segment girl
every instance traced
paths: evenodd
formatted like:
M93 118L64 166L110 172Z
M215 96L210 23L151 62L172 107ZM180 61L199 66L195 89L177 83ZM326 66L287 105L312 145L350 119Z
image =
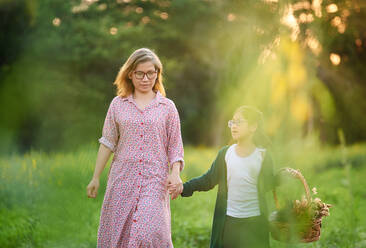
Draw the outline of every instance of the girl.
M184 165L183 156L183 146L181 136L179 115L174 103L166 97L162 81L162 65L155 53L148 49L144 48L134 51L120 70L114 83L117 87L117 95L111 102L104 123L94 174L93 178L87 187L87 196L95 199L99 185L99 178L111 153L114 152L108 179L107 186L101 211L98 235L97 247L104 248L135 248L140 247L161 248L173 247L171 237L169 195L167 185L181 191L182 183L179 174ZM172 200L178 196L179 192L172 194Z
M195 178L183 184L183 192L180 194L184 197L188 197L192 195L194 191L207 191L218 185L217 197L212 228L210 248L232 248L236 247L245 248L260 248L269 247L269 230L267 218L267 206L265 196L265 192L274 187L275 183L272 160L270 155L266 149L258 147L258 141L265 136L261 133L262 123L262 114L257 109L247 106L242 106L235 111L233 118L228 124L235 143L229 146L225 146L219 151L217 156L210 169L202 176Z

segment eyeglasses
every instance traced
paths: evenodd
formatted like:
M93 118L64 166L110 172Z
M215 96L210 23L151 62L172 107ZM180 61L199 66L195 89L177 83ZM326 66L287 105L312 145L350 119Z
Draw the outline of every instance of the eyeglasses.
M136 79L140 79L139 80L144 78L145 76L146 75L149 80L154 79L157 73L157 71L152 71L153 70L146 72L146 73L142 71L134 71L134 72Z
M248 122L245 120L229 120L228 123L228 127L231 128L234 124L238 126L243 125L241 124Z

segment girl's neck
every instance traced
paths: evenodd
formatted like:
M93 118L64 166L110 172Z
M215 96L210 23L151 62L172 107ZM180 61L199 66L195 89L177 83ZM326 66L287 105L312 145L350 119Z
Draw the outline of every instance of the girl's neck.
M244 140L239 140L237 141L237 145L236 149L238 153L238 154L243 155L248 155L252 153L256 148L256 146L251 139L242 139Z

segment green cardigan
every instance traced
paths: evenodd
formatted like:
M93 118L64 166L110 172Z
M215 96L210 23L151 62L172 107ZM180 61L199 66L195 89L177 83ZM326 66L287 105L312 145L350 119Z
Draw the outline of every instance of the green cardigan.
M207 191L213 188L218 184L217 196L213 220L211 236L210 248L223 248L223 233L227 207L227 197L228 193L227 184L227 169L225 159L226 150L230 147L226 146L221 148L215 160L212 164L210 169L206 173L199 177L194 178L184 184L182 195L184 197L192 196L194 191ZM258 178L258 182L257 186L258 190L258 196L261 215L263 215L267 221L268 219L268 214L267 205L265 197L265 192L274 188L276 184L276 180L273 171L273 164L271 155L266 151L260 172Z

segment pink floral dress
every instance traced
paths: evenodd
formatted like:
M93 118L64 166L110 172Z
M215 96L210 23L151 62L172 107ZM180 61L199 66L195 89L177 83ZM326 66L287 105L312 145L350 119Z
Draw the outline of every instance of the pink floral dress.
M183 153L183 145L181 135L179 115L174 103L157 92L156 96L144 110L139 109L131 95L125 98L118 96L114 97L109 107L105 120L101 137L98 141L113 151L114 155L108 177L107 186L101 211L97 248L127 248L150 247L163 248L172 247L170 219L170 202L167 187L167 177L169 173L169 165L181 160L181 171L184 166Z

